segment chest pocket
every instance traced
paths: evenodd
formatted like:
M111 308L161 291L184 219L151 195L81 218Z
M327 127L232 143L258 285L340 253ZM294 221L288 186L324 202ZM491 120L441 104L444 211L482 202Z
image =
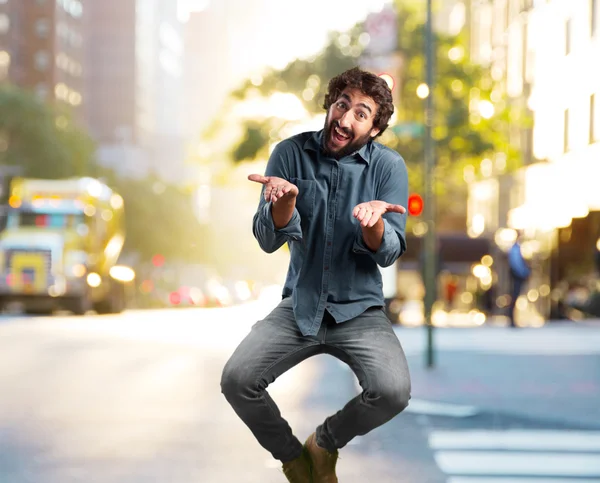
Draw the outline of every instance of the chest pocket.
M290 182L294 184L298 187L299 193L296 200L296 207L302 219L303 223L311 219L312 219L314 210L316 193L316 181L312 180L304 180L296 178L291 178Z

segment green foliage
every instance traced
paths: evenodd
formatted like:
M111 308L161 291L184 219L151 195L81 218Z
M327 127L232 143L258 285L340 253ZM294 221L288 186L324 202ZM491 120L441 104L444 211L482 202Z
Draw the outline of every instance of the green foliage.
M92 176L101 178L124 197L125 205L126 235L125 251L138 253L142 260L148 260L156 253L161 253L169 260L180 260L197 261L202 259L203 234L202 228L194 214L192 195L187 190L162 183L155 178L136 180L119 178L111 171L95 165L94 146L89 136L77 127L67 112L57 106L43 103L30 93L13 86L0 86L0 165L11 165L23 167L22 176L47 179L57 179L75 176Z
M43 103L32 94L19 88L9 85L0 86L0 165L22 166L24 176L52 179L90 174L93 170L93 160L94 146L90 138L76 126L67 112L59 107Z
M111 172L105 172L105 179L124 199L126 226L126 240L124 251L138 253L142 261L148 261L157 253L162 254L168 262L178 261L203 262L203 242L206 238L206 233L194 214L193 198L188 189L166 184L153 177L138 180L117 178Z
M329 41L323 51L313 58L294 60L282 70L269 69L263 76L262 82L253 84L250 79L230 95L232 99L242 101L257 93L266 98L277 92L287 92L295 94L302 102L307 111L314 114L322 112L326 83L333 77L357 65L359 57L363 49L358 39L362 31L362 26L358 25L347 34L334 33L330 34ZM271 142L280 140L287 131L286 126L291 123L275 118L246 121L243 126L244 137L236 146L231 155L232 160L236 162L255 159L268 152L268 146ZM207 133L208 137L215 134L215 130L224 129L217 118Z
M510 129L519 126L524 127L527 123L524 113L514 106L509 105L500 87L492 78L489 70L469 62L464 39L460 36L450 36L437 33L434 37L435 48L433 136L436 144L436 192L441 199L439 205L439 215L457 214L464 210L464 203L456 203L465 198L466 186L463 176L465 167L472 167L476 174L482 159L489 158L493 164L503 166L501 170L510 170L518 167L520 160L519 151L509 144ZM424 123L424 101L416 95L417 86L425 81L425 26L422 21L418 21L414 12L399 7L399 20L402 25L399 42L404 64L401 80L400 104L398 111L398 123ZM402 154L409 164L411 176L411 190L423 191L424 136L410 137L388 135L383 139L385 143ZM478 106L481 101L494 108L494 114L487 120L478 113Z
M465 168L476 177L483 159L489 159L496 170L510 171L520 166L520 152L509 142L510 133L531 123L522 108L510 104L501 86L493 79L489 70L470 61L465 40L462 35L454 36L434 33L435 51L434 86L434 130L436 169L435 191L438 199L438 217L464 217L467 187L464 177ZM396 126L389 129L378 140L401 153L409 166L411 191L422 192L424 188L424 129L402 129L406 126L424 127L425 103L416 94L417 87L425 81L425 21L421 2L397 2L399 29L398 47L402 60L402 70L396 74L398 94ZM341 45L340 34L332 35L326 49L313 59L294 61L281 71L272 70L264 75L261 85L256 86L249 81L234 93L234 97L241 100L257 89L264 97L278 91L294 93L302 101L309 112L314 114L323 113L322 103L328 79L358 63L362 50L359 38L363 26L357 25ZM259 124L249 122L245 127L248 134L235 152L235 162L266 153L265 144L278 140L272 135L279 133L283 136L287 132L272 119L260 123L265 134L261 136L252 129L259 129ZM488 119L477 113L480 102L493 107L493 115ZM307 87L319 91L314 97L306 96Z
M233 92L232 96L239 100L245 99L249 91L257 89L259 93L266 97L276 92L292 92L302 101L309 112L321 112L327 82L333 77L357 65L359 57L363 50L358 38L362 32L362 25L357 25L348 34L331 33L327 44L321 53L313 58L303 59L298 59L290 63L282 70L269 69L264 75L261 84L256 86L249 80L239 89ZM306 89L310 89L316 94L312 97L308 95L304 96Z
M266 145L269 139L268 132L265 128L264 123L250 122L245 125L245 136L233 151L233 160L237 162L249 159L254 159L262 148Z

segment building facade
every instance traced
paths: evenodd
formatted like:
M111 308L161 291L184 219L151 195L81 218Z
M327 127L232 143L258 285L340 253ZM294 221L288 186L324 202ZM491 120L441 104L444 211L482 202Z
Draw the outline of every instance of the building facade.
M1 0L0 5L0 81L9 82L34 92L42 99L47 100L55 99L71 107L78 119L83 120L85 103L84 88L84 22L87 4L80 0Z
M544 318L557 315L555 306L573 284L586 279L593 270L593 252L600 235L600 191L596 185L600 175L600 117L598 103L600 92L600 70L594 67L600 57L599 0L472 0L470 7L471 56L479 63L490 67L492 75L512 102L521 107L532 122L532 127L524 128L516 121L511 131L511 140L521 149L524 167L513 174L492 173L489 178L472 184L470 195L469 229L479 236L489 236L505 247L510 241L509 230L520 230L526 235L524 250L531 260L534 270L529 291L522 297L521 306L529 306Z
M86 34L89 41L86 46L86 59L88 70L86 89L90 104L87 119L91 134L99 144L98 154L100 162L123 175L141 178L152 174L168 182L180 183L189 179L185 164L183 121L183 26L177 18L177 2L166 0L105 0L90 3L86 26Z

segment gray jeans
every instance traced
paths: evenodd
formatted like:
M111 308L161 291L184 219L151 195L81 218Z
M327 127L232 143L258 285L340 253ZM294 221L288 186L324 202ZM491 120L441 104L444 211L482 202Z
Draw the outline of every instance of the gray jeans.
M260 444L277 459L286 462L298 457L302 450L302 444L294 435L288 423L283 419L277 406L265 389L279 376L305 359L320 354L329 354L348 364L357 377L363 392L345 405L343 409L328 417L317 429L317 443L330 451L342 448L356 436L365 434L388 421L405 409L410 398L410 380L407 362L402 348L389 320L381 308L371 308L354 319L338 324L327 314L316 336L302 336L296 324L292 308L291 297L283 300L266 318L256 323L250 332L237 348L224 368L221 383L222 392L237 414L250 429Z

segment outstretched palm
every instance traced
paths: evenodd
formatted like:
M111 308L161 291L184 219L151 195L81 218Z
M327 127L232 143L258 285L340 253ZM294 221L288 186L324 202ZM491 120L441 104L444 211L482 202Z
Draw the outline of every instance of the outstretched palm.
M271 176L264 176L257 174L252 174L248 176L249 180L265 185L264 194L265 201L272 201L274 203L283 198L293 198L297 196L299 191L297 186L282 178Z
M354 207L353 211L353 215L360 223L364 227L371 227L375 225L384 213L393 212L404 214L406 210L402 205L392 204L382 201L374 200L372 201L362 203Z

